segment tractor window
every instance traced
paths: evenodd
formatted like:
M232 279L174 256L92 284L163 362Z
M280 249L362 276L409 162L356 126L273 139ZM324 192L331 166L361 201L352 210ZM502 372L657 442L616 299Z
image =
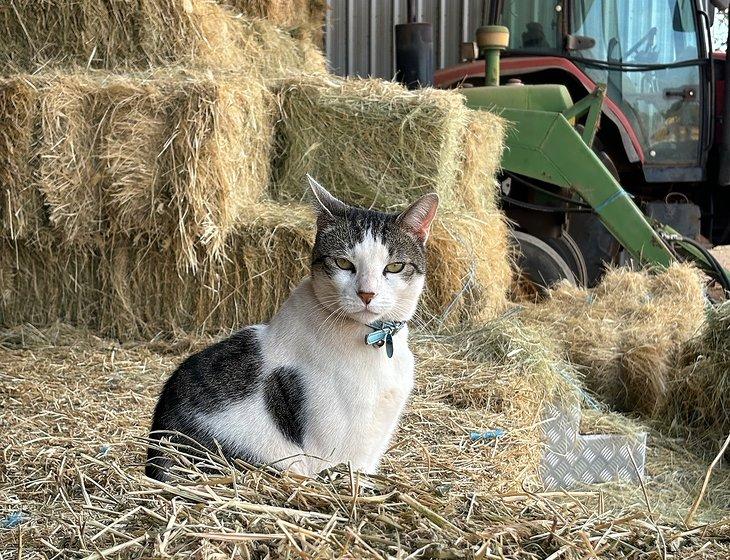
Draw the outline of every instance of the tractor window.
M541 0L505 0L503 8L501 24L510 29L510 50L558 53L562 50L562 42L558 39L561 35L558 20L560 12L556 11L557 2Z
M571 34L591 37L596 42L590 49L571 51L570 55L595 83L607 83L609 97L617 103L631 122L634 130L642 145L647 165L667 166L684 165L697 165L700 152L701 102L700 73L699 64L690 64L699 58L698 37L693 0L575 0L570 14ZM590 62L590 59L616 64L609 69ZM672 65L677 63L689 63L683 66L658 68L654 65Z
M571 34L590 37L596 41L592 48L571 53L575 57L634 64L668 64L697 59L699 55L693 0L576 0L571 7Z

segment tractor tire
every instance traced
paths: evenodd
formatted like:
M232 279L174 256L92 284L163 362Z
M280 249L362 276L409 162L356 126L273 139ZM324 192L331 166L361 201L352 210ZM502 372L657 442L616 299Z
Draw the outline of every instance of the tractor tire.
M559 253L544 241L530 234L519 231L513 231L512 235L518 249L516 263L522 276L531 282L543 295L554 284L561 281L567 281L573 285L577 284L575 275L568 264Z
M543 239L549 246L557 252L568 265L574 276L578 286L586 287L588 282L588 272L585 260L582 252L576 242L567 232L563 232L562 236L558 238L549 238Z

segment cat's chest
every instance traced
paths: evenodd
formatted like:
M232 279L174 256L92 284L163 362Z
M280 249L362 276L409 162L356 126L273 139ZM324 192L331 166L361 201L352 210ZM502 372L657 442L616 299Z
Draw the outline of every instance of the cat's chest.
M312 371L312 378L313 385L310 389L321 396L327 396L329 406L341 408L343 414L363 416L372 416L381 413L383 409L400 408L408 397L413 385L414 358L406 344L396 349L393 358L388 358L384 348L380 349L369 347L352 349L328 360L320 360L318 364L312 364L318 371Z

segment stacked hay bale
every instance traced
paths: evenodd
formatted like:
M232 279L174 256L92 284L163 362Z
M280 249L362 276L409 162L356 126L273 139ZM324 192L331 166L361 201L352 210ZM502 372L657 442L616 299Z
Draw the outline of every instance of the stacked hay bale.
M0 109L5 117L0 123L0 280L0 323L44 323L60 319L123 338L153 335L161 331L214 331L268 319L306 272L313 234L310 212L301 202L307 170L347 201L395 210L425 191L437 190L443 199L441 218L432 236L431 269L425 311L448 321L497 314L504 306L509 277L506 226L494 203L493 177L501 154L502 123L496 116L468 111L455 92L408 92L397 85L374 80L340 80L325 74L324 59L311 40L312 19L323 15L320 4L246 1L219 3L208 0L114 1L50 0L44 3L18 2L0 12L0 27L7 32L0 41ZM249 16L271 16L273 22Z
M225 7L212 0L49 0L18 0L0 7L0 28L3 38L0 42L0 68L4 74L16 72L33 72L53 67L109 70L114 72L176 66L188 68L257 71L267 79L276 78L296 70L325 71L324 57L313 45L309 36L301 30L321 27L322 9L300 11L288 30L277 27L277 21L271 22L255 16L265 16L267 12L262 6L271 3L253 0L232 2L233 7ZM241 9L255 17L249 19L238 14ZM256 4L259 8L245 9Z
M272 97L260 83L231 74L207 75L159 72L142 77L96 73L58 73L0 79L0 102L9 109L10 118L3 119L0 149L5 167L2 203L2 226L11 239L38 237L46 228L58 234L58 238L71 245L103 244L105 237L162 238L193 268L197 265L196 252L200 245L215 255L219 252L243 208L260 200L268 179L272 120Z
M705 318L704 286L699 271L688 265L676 264L663 271L653 274L622 269L610 270L596 289L586 290L563 284L556 286L545 302L525 307L523 311L527 322L541 325L573 362L585 369L585 382L588 388L617 410L628 412L638 412L648 416L663 416L667 406L676 397L669 389L677 374L677 365L684 345L700 331Z

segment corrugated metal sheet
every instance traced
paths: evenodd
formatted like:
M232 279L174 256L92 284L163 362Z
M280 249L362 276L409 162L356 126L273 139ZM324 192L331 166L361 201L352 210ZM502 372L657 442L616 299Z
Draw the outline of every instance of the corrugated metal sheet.
M372 76L391 79L394 73L394 25L407 22L407 0L329 0L330 8L326 18L325 49L333 72L342 75ZM473 40L475 29L483 24L488 0L417 0L418 21L429 22L434 26L434 59L438 67L446 67L459 62L460 42Z

